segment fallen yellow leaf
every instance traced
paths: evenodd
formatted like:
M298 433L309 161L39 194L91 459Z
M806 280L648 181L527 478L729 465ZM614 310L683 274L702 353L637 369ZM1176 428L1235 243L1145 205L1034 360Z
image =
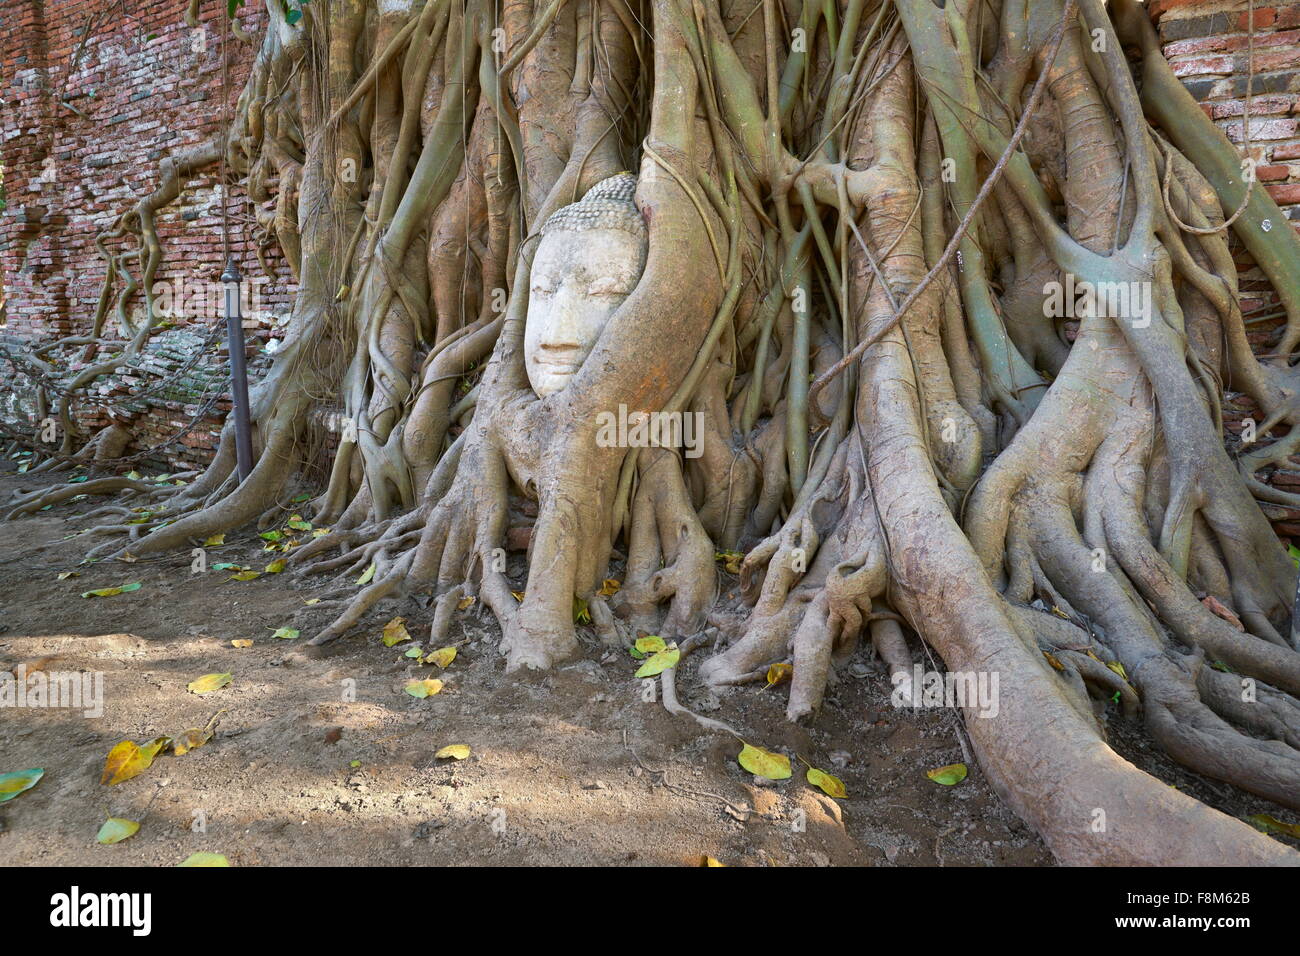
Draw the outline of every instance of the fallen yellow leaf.
M438 694L443 688L443 681L436 679L425 679L410 682L404 687L404 691L411 696L421 699Z
M774 780L789 779L792 775L789 758L746 743L737 758L743 768L757 776Z
M1261 813L1246 818L1248 822L1264 832L1273 831L1283 833L1294 838L1300 838L1300 824L1288 823L1281 821L1270 815Z
M207 694L223 688L233 681L233 673L212 673L196 679L187 685L187 689L193 694Z
M463 760L469 757L471 753L471 749L469 745L461 744L454 744L445 746L435 753L435 759L448 759Z
M807 781L812 785L817 787L830 796L836 798L844 798L848 795L844 783L838 778L817 768L809 768L806 774Z
M173 742L173 752L178 756L202 746L211 740L213 736L213 731L206 729L193 728L184 732L179 740Z
M382 641L387 648L412 640L410 635L406 628L402 617L396 617L388 622L383 628Z
M768 686L776 685L792 678L793 668L791 664L783 662L779 662L771 665L768 670L766 676L766 681Z
M744 555L742 552L734 551L721 551L715 553L715 560L722 562L724 570L728 573L735 575L740 573Z
M170 737L160 736L142 746L130 740L123 741L114 746L107 756L105 766L101 776L101 784L112 785L131 779L150 767L157 754L171 741Z
M428 653L422 660L422 663L433 664L443 668L448 667L456 657L457 651L455 647L444 647Z

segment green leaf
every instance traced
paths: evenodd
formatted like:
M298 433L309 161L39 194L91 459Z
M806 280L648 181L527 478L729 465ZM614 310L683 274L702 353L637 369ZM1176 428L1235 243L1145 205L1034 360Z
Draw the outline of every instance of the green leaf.
M272 633L272 638L279 639L296 639L300 634L300 630L287 627L280 627Z
M945 786L954 786L966 778L968 771L966 765L961 763L956 763L927 771L927 777L933 781Z
M184 867L229 867L230 865L227 859L224 855L207 852L196 852L177 866Z
M0 775L0 803L5 802L30 789L43 777L44 769L38 768L7 773Z
M139 590L141 587L141 582L134 582L129 584L120 586L96 589L81 593L81 598L98 597L109 597L132 592Z
M676 666L680 658L680 652L675 644L670 644L665 649L654 654L638 669L635 675L638 678L644 678L656 675L669 668Z
M108 818L99 830L96 839L98 843L105 845L112 845L120 842L134 835L140 828L140 823L122 818Z

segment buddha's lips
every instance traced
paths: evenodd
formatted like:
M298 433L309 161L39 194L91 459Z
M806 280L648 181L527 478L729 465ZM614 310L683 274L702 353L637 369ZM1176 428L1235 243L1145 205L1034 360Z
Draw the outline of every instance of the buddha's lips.
M554 373L573 373L580 367L585 357L575 350L565 357L556 356L543 354L534 358L534 364L543 371Z

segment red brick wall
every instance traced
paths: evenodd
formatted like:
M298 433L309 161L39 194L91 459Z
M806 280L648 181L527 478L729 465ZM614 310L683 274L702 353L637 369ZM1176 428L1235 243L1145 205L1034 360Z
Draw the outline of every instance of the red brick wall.
M1253 55L1249 53L1248 6L1245 0L1157 0L1149 5L1172 68L1207 113L1234 143L1242 144L1247 75L1253 72L1249 125L1251 147L1259 182L1268 190L1295 227L1300 231L1300 3L1280 4L1255 3ZM1248 254L1234 241L1249 338L1256 353L1269 353L1285 320L1275 294ZM1230 432L1239 432L1245 419L1260 420L1260 412L1246 397L1230 393L1225 404L1225 424ZM1262 503L1282 536L1300 540L1300 510ZM1286 491L1300 491L1300 462L1293 459L1290 467L1275 469L1261 476L1269 483Z
M1249 53L1248 16L1246 0L1160 0L1152 5L1164 50L1174 72L1233 143L1244 143L1243 117L1248 73L1253 73L1249 129L1252 156L1257 162L1258 179L1293 221L1300 218L1300 127L1300 3L1266 6L1263 2L1255 3L1253 53Z
M223 92L222 69L224 0L203 0L201 32L183 24L183 0L5 0L0 9L0 151L7 207L0 219L0 269L6 293L6 333L45 339L89 330L107 266L94 241L126 209L158 186L160 162L214 135L223 129L223 93L233 109L256 48L228 37L229 79ZM222 270L221 201L216 168L192 180L178 200L160 213L157 224L164 256L156 282L216 280ZM252 212L244 196L234 189L228 197L233 249L246 276L263 275L253 249ZM272 273L263 288L262 308L287 313L294 289L277 249L267 256ZM134 427L145 446L173 433L184 408L174 404L138 418ZM216 421L189 437L191 449L172 458L201 461L212 444ZM239 13L245 29L256 28L262 12L252 3ZM175 323L210 323L214 317L180 318ZM256 346L272 332L250 328ZM137 293L131 308L141 315L145 300ZM119 336L117 324L111 320L105 332Z

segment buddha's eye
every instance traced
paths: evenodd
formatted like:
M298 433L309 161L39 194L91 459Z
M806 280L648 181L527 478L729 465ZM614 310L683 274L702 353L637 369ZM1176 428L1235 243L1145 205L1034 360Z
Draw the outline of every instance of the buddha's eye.
M554 284L547 279L535 279L531 287L531 293L535 295L550 295L554 293L555 289Z
M592 281L587 291L589 295L597 296L628 295L629 291L624 282L612 277L599 277Z

